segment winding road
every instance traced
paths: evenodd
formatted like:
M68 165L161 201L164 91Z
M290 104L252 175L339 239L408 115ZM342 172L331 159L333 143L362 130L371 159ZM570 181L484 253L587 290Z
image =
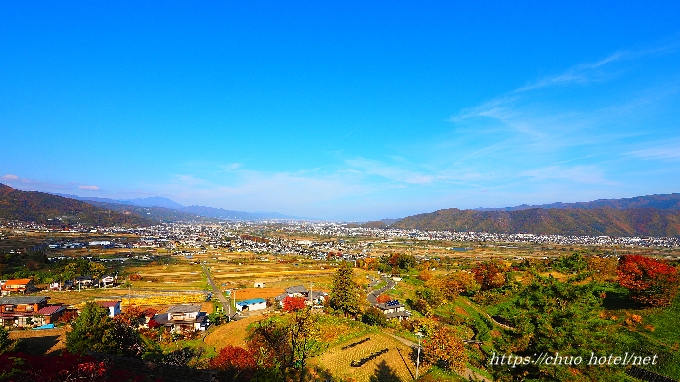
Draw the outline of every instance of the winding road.
M367 298L368 302L372 305L375 305L377 302L377 297L381 294L392 288L396 285L396 282L392 280L393 279L387 277L383 277L383 280L387 282L386 286L380 289L372 291L367 294Z

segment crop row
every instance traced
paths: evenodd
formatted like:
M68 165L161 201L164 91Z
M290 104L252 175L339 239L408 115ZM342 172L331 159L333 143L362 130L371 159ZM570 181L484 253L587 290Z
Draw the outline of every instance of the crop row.
M364 365L366 363L378 357L383 354L388 352L389 350L388 348L384 348L384 349L371 353L369 356L365 357L360 360L352 360L351 364L349 364L353 367L360 367Z

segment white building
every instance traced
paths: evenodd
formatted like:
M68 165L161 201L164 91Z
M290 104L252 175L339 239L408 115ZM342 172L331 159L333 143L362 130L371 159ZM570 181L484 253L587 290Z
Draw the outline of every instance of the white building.
M259 298L244 300L236 303L236 309L241 312L246 311L252 311L265 309L267 307L265 299Z

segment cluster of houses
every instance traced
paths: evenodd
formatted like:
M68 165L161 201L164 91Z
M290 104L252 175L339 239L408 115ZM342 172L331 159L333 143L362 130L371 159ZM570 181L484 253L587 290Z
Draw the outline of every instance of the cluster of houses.
M0 300L0 325L7 327L32 327L52 324L56 323L68 308L62 305L48 304L49 297L26 295L36 291L32 278L1 281L0 289L2 293ZM206 312L201 312L201 304L182 304L171 306L165 313L157 314L145 314L145 326L152 320L170 331L199 330L206 330L209 324ZM286 288L285 292L274 298L279 306L283 307L283 301L288 297L303 297L307 305L311 307L321 307L328 297L327 293L320 290L309 290L301 285ZM393 300L385 303L373 304L389 319L405 319L411 315L399 301ZM238 312L243 313L267 309L267 301L261 297L236 302L236 308ZM96 301L100 306L108 310L109 316L114 317L121 313L121 301ZM76 282L81 282L83 286L93 286L92 277L76 278ZM109 279L103 278L98 282L113 283L117 280L113 276Z
M33 326L35 325L39 326L56 322L65 310L65 307L58 305L49 305L47 301L49 297L39 296L21 296L11 297L8 296L0 298L0 323L6 327L14 326L19 327Z
M63 314L67 311L67 307L60 305L53 305L48 303L49 297L39 296L8 296L0 298L0 324L5 327L39 327L44 325L55 324ZM184 304L171 306L166 313L145 315L145 326L152 320L169 331L206 330L209 324L206 312L201 312L201 304ZM107 310L109 316L114 317L121 314L121 301L116 300L112 301L95 301L98 305Z
M117 275L108 275L98 279L87 274L86 276L78 276L73 279L75 280L67 280L63 283L59 282L49 283L49 290L64 290L97 287L110 287L118 284L118 279ZM4 296L12 294L28 294L38 291L33 280L29 278L23 279L0 280L0 293Z
M72 280L67 280L62 283L60 282L54 282L49 284L49 290L66 290L99 287L110 287L118 285L118 275L107 275L103 276L99 279L90 275L85 275L83 276L77 276Z
M315 291L311 290L307 290L304 286L300 285L286 288L284 293L274 298L283 307L283 302L286 297L303 297L306 301L306 305L313 307L318 306L322 306L328 295L327 293L319 290Z
M37 291L32 279L0 280L0 289L2 293L0 300L0 325L7 327L38 327L56 323L63 314L71 308L61 305L48 303L49 297L43 296L32 296L26 295ZM209 324L206 312L201 312L201 304L183 304L171 306L166 313L158 314L145 314L145 326L152 320L170 331L195 330L205 330ZM107 310L110 317L115 317L121 314L121 300L95 301L98 305ZM104 285L115 282L116 278L112 275L111 278L104 277L98 281ZM76 282L81 281L83 286L91 286L95 284L86 282L94 278L82 277L84 278L76 278Z

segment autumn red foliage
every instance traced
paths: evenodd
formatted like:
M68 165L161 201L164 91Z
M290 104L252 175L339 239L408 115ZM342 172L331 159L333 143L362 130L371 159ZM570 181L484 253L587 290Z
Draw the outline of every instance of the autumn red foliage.
M143 312L140 308L135 306L131 306L126 309L122 314L117 315L114 319L115 320L126 325L136 328L142 323Z
M385 303L392 300L392 299L389 295L385 294L382 294L378 296L376 300L379 303Z
M46 382L69 381L111 382L124 381L144 381L148 380L147 376L137 375L131 371L113 367L108 363L99 361L92 356L79 356L64 352L60 357L48 356L36 356L10 352L0 355L0 375L3 381L23 381Z
M656 306L666 306L670 304L677 295L680 282L676 268L663 261L656 260L652 258L636 255L625 255L620 258L617 270L618 278L618 283L629 290L633 299L647 305Z
M67 310L59 317L58 322L61 323L69 323L76 319L78 316L78 312L75 310Z
M306 307L305 298L303 297L295 297L287 296L283 301L283 307L284 311L288 312L292 312L297 311Z
M229 345L221 350L220 351L217 356L211 359L209 364L210 368L220 370L228 374L228 380L235 381L246 381L250 380L257 367L257 364L254 351L235 346Z

